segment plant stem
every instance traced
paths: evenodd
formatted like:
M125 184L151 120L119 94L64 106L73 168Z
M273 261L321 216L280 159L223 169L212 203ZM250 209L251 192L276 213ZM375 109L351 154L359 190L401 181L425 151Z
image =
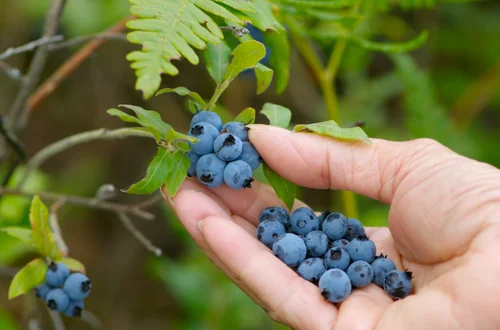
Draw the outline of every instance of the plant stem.
M67 202L63 199L61 199L53 204L50 208L50 214L49 218L51 227L57 244L62 254L66 257L69 253L69 249L62 235L62 231L59 225L59 223L57 214L58 210Z
M214 108L220 96L225 90L229 85L230 81L229 80L225 80L219 85L217 87L214 93L207 106L206 110L210 110L209 111Z

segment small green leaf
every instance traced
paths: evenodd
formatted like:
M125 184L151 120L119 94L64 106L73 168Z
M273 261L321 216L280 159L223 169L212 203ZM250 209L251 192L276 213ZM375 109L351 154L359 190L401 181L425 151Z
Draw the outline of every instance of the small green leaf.
M9 292L9 299L12 299L20 295L24 294L28 292L37 286L42 284L45 280L45 274L48 266L42 258L38 258L31 261L16 274L13 279L10 285Z
M261 94L262 93L268 88L271 83L273 75L273 70L260 63L259 62L255 68L255 72L257 80L257 94Z
M54 260L61 260L62 255L57 245L49 224L49 213L47 208L37 195L33 199L30 211L30 221L32 229L32 237L34 246L43 256L48 257Z
M186 95L193 99L193 100L204 108L206 107L206 104L202 97L197 93L193 92L188 89L184 87L178 87L174 88L164 88L157 92L156 95L157 96L167 93L175 93L182 96L186 96Z
M277 195L285 204L290 211L293 206L296 194L296 185L288 181L283 178L269 167L266 163L263 163L263 170L266 177L273 188Z
M265 55L266 51L263 44L254 40L252 40L242 43L235 48L231 53L233 57L225 73L224 80L231 81L236 78L238 74L248 69L254 68Z
M76 272L80 272L84 273L86 272L85 267L81 262L73 258L64 257L66 258L62 258L60 262L64 264L72 271Z
M199 141L200 140L194 137L178 132L173 129L172 129L167 133L166 140L167 142L174 141L174 140L179 141L179 140L182 141L188 142L195 143Z
M240 122L246 125L248 124L252 124L255 122L256 112L254 108L248 107L238 114L236 118L232 121L239 122Z
M159 113L154 111L144 109L138 106L130 105L118 105L121 107L127 108L133 111L136 115L139 120L141 125L149 129L154 136L157 141L164 139L171 128L171 126L163 121Z
M344 128L339 127L337 123L332 120L322 122L304 125L304 124L297 125L293 128L295 132L312 132L320 135L327 136L335 138L342 140L362 140L371 143L371 141L366 134L360 127Z
M190 166L190 161L186 154L180 151L178 151L172 154L171 166L171 170L169 171L165 186L166 186L169 196L172 197L175 195L179 188L182 183L187 176L187 172Z
M275 73L275 82L276 92L279 94L285 90L288 84L290 67L290 48L286 31L282 30L283 31L266 31L264 34L264 41L266 45L270 50L270 65L273 69Z
M291 120L291 112L288 108L275 104L269 103L265 103L260 113L265 115L269 120L271 125L280 127L284 128L288 128Z
M128 114L118 109L114 108L107 110L107 113L112 116L116 116L120 118L122 120L126 122L130 122L140 124L138 125L142 125L142 123L139 119Z
M216 83L219 84L224 80L224 76L225 72L230 60L231 50L227 43L223 40L218 44L208 44L207 50L205 52L205 56L206 66L209 73Z
M134 194L151 194L164 184L166 180L168 174L170 170L170 159L169 154L166 149L162 148L158 148L158 153L151 162L148 167L146 176L141 180L131 186L131 187L124 191L125 193Z
M0 229L0 231L2 231L13 237L15 237L19 239L25 243L31 246L34 246L34 240L33 242L32 232L30 229L21 227L8 227Z
M196 114L197 111L205 107L202 106L202 105L190 99L188 101L188 107L189 111L193 114Z

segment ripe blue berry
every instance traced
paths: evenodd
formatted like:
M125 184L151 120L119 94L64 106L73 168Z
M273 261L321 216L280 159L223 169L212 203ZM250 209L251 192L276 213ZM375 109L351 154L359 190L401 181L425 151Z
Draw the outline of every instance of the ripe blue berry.
M258 168L261 163L262 163L262 159L252 144L248 142L242 142L242 150L240 155L237 159L237 160L241 160L247 162L250 166L252 170L252 171Z
M228 163L224 170L223 176L224 178L224 182L231 188L239 190L246 188L251 188L251 184L254 180L252 177L252 171L249 165L246 162L239 160Z
M213 143L213 148L217 156L222 160L227 161L231 161L237 159L241 155L242 149L242 141L236 136L232 134L228 133L223 133L218 136Z
M336 268L337 269L346 270L348 267L350 263L350 257L347 251L343 248L334 247L330 249L329 249L324 256L325 264L327 265L328 269Z
M70 271L68 267L62 263L56 263L52 262L49 266L46 273L46 283L52 287L58 287L62 286L67 277L70 275Z
M325 211L321 213L321 214L317 216L320 222L320 228L321 228L324 221L328 216L331 212L329 210L325 210Z
M293 234L287 233L282 235L274 242L273 247L273 253L283 262L290 267L295 267L299 266L301 262L305 260L307 252L307 250L303 239Z
M219 136L219 131L211 124L204 122L200 122L193 126L188 133L189 136L192 136L200 140L198 142L194 143L189 142L189 146L191 147L191 151L199 155L203 155L215 152L214 151L213 147L215 139Z
M223 182L224 174L224 170L226 166L226 162L221 160L213 153L202 156L198 161L196 167L196 171L197 177L201 183L209 187L215 187L220 186Z
M373 282L379 287L383 288L384 280L386 275L391 271L396 270L395 263L382 254L381 254L375 258L375 259L371 264L374 273Z
M339 303L346 299L352 291L352 287L351 282L347 274L343 271L339 269L330 269L323 274L320 279L318 285L322 294L324 298L333 303Z
M375 244L364 235L354 239L348 244L346 248L350 256L352 261L362 260L370 264L374 260L376 253L376 248Z
M68 307L64 310L64 314L69 317L81 317L83 309L84 309L84 304L83 300L79 300L75 301L71 300L69 303Z
M336 240L344 237L347 230L347 218L341 213L336 212L328 215L322 225L322 229L328 237L332 240Z
M64 290L57 288L48 292L46 299L47 306L52 310L55 310L61 312L65 310L68 306L70 300L68 295Z
M72 300L83 300L89 295L91 291L92 285L88 277L81 273L73 273L68 277L64 283L64 290L67 294Z
M327 270L323 260L320 258L309 258L304 261L299 265L298 270L298 274L303 278L308 281L315 283L317 282L323 273Z
M200 157L200 156L195 153L191 151L187 153L187 155L190 160L190 167L188 170L188 176L191 177L196 177L196 165Z
M346 273L349 277L351 281L353 286L360 288L364 287L371 283L373 278L373 270L371 266L367 262L363 261L354 261L348 268Z
M306 245L309 256L314 257L323 257L326 252L328 248L328 237L321 231L317 230L308 233L305 237L304 241Z
M348 218L347 221L347 229L344 238L348 240L348 241L352 241L353 239L366 234L363 226L361 222L358 220L354 218Z
M286 233L285 227L277 220L266 220L258 225L256 232L258 240L268 247L271 248L278 237Z
M222 128L222 132L225 132L230 133L238 137L242 141L248 141L248 132L249 128L244 125L243 123L239 122L227 122Z
M396 300L404 298L410 294L412 290L412 281L411 283L412 276L412 272L405 272L397 270L393 270L386 275L384 281L384 289L387 294L391 297Z
M307 235L309 232L314 231L319 229L319 221L317 217L312 210L306 207L302 207L297 209L292 213L290 217L291 231L297 234Z
M344 248L344 250L349 243L349 241L345 239L339 239L337 240L336 240L331 243L331 247L335 247Z
M222 126L222 121L219 115L211 111L198 111L193 117L191 121L190 128L202 122L208 123L212 125L213 125L219 132Z
M46 297L49 291L50 292L52 289L53 288L46 283L45 283L35 289L36 291L36 296L42 299L42 300L46 300Z
M277 207L270 207L266 208L260 213L259 218L259 222L262 222L266 220L277 220L281 223L283 224L286 229L289 228L290 224L290 218L289 214L287 210L281 207L275 206Z

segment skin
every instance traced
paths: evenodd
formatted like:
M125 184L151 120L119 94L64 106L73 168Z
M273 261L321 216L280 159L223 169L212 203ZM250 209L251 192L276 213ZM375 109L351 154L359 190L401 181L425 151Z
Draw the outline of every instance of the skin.
M308 133L293 133L280 128L251 124L250 139L265 161L282 176L298 185L320 189L350 190L390 205L389 228L367 228L367 235L377 244L377 254L386 254L395 262L398 269L410 269L413 273L414 294L395 303L374 283L356 291L338 307L324 301L317 287L301 278L277 259L271 252L254 237L259 214L265 207L282 205L271 187L256 182L251 189L236 191L224 186L213 189L205 188L191 180L186 180L173 200L176 213L184 226L199 246L220 269L258 304L263 307L271 318L294 329L384 329L500 329L500 323L500 221L500 171L494 167L461 156L430 139L422 139L405 142L394 142L372 139L373 144L344 142ZM296 201L293 209L304 206L303 202Z

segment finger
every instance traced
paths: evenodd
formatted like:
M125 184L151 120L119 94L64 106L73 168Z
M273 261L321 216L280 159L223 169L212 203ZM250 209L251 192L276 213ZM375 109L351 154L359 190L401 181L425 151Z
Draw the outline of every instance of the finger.
M260 125L252 125L249 134L252 142L266 162L283 177L297 184L309 187L351 190L386 203L392 203L389 223L397 248L407 260L425 263L440 262L464 253L472 240L486 226L493 221L493 211L489 205L500 198L500 171L488 165L476 162L460 156L431 140L423 139L406 142L394 142L372 139L373 144L344 142L309 133L292 133L283 129Z
M210 217L202 221L201 231L209 247L222 263L231 272L227 275L234 281L241 281L263 304L269 315L275 320L296 329L333 329L337 313L336 307L324 300L317 287L301 278L272 254L269 250L241 228L231 221L225 218L215 217Z

